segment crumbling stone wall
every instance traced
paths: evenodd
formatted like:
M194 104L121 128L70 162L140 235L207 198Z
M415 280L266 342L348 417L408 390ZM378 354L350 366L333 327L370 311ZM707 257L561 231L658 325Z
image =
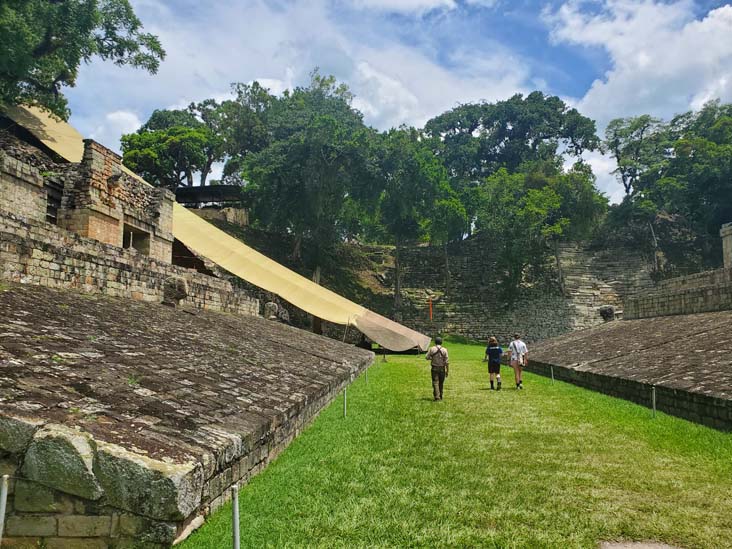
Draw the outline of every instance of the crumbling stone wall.
M0 209L17 213L19 215L40 221L44 221L46 214L46 194L43 183L43 178L40 174L39 170L8 155L0 149Z
M654 291L641 293L627 298L624 305L624 318L629 319L649 318L660 316L681 315L715 311L732 310L732 268L726 268L661 281Z
M169 190L151 187L122 171L121 158L113 152L92 140L85 140L84 156L76 177L67 182L61 206L62 210L58 225L84 236L118 246L123 246L125 225L149 235L149 256L169 262L172 254L172 216L174 196Z
M80 236L47 223L25 219L0 210L0 279L52 287L75 288L87 292L130 298L135 300L160 302L163 298L165 280L172 276L180 276L188 281L188 295L186 303L197 308L251 315L259 315L259 302L245 293L234 289L229 282L145 256L133 250L127 250Z
M506 342L516 330L530 341L545 339L570 331L603 324L599 309L607 304L621 310L624 296L637 290L652 288L651 265L641 253L625 249L594 250L579 244L565 244L560 249L561 278L555 267L548 268L545 276L536 280L525 280L516 297L511 302L501 294L496 269L496 253L488 239L479 236L448 246L446 263L443 248L422 246L406 249L402 259L404 302L402 317L404 323L425 333L450 333L481 341L493 335ZM393 286L393 268L385 270L384 283ZM433 321L429 319L429 298L433 304Z
M0 291L0 391L0 472L15 476L6 533L9 547L150 549L167 547L186 535L229 498L231 483L245 483L277 456L309 422L374 360L371 353L255 316L228 315L207 311L192 315L163 306L7 282Z

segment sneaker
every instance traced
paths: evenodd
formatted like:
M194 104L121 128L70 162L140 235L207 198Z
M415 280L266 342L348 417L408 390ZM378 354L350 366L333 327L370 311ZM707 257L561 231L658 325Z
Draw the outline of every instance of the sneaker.
M523 385L521 384L519 384L518 387L519 390L523 390Z
M500 381L497 385L497 390L499 390L500 392L501 388L501 384Z

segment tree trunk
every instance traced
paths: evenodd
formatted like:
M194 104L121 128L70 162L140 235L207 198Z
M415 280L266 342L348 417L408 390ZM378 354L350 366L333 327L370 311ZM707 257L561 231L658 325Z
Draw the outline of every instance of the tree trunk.
M653 250L654 268L655 272L658 273L660 272L660 267L658 259L658 241L653 228L652 224L649 220L648 225L651 233L654 252Z
M397 239L395 253L395 276L394 299L394 319L401 319L401 260L400 255L401 243Z
M313 315L312 318L312 332L321 335L323 334L322 323L322 319L318 317ZM319 285L320 285L321 273L321 269L320 265L317 265L313 273L312 277L312 281Z
M292 253L291 257L293 261L300 261L302 257L302 245L303 237L302 233L296 234Z
M210 172L213 161L210 159L208 159L205 165L201 171L200 178L200 186L205 186L207 181L207 178Z

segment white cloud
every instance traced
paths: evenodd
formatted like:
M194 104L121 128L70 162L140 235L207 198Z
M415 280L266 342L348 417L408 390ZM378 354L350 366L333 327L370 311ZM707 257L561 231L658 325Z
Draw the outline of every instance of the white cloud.
M551 27L553 41L605 49L610 58L612 68L600 79L596 80L578 104L580 111L597 119L602 129L611 118L647 113L665 118L701 105L710 98L732 101L732 6L727 5L711 11L701 20L695 19L693 2L686 0L669 3L650 0L607 0L601 3L601 13L590 13L583 9L588 2L570 1L545 16Z
M89 137L115 151L119 153L120 149L119 137L124 134L135 132L142 124L141 120L134 112L126 111L114 111L104 115L104 122L98 125L89 133Z
M422 14L437 9L454 9L457 5L454 0L352 0L349 2L344 2L358 9L373 9L396 13L401 12Z
M276 93L307 82L309 73L316 66L349 85L356 96L355 106L363 112L367 123L383 129L402 124L421 125L430 118L459 103L483 99L501 99L526 88L530 77L526 63L505 48L491 48L491 52L458 50L452 54L451 68L446 68L432 58L433 53L375 34L370 21L351 23L347 28L335 20L330 8L332 0L299 0L278 5L262 0L219 0L216 9L199 10L193 18L190 13L171 11L151 0L136 0L135 6L148 31L159 35L168 55L156 76L141 71L96 61L82 68L77 88L69 91L74 122L82 133L97 131L98 122L107 112L124 111L139 113L144 121L154 108L181 107L208 97L226 98L231 81L250 82L255 79ZM106 137L114 146L119 140L109 132Z
M555 42L602 49L608 54L611 67L602 77L594 81L584 96L573 102L582 113L596 119L601 137L608 122L613 118L635 116L646 113L665 119L682 112L701 107L707 101L719 98L725 103L732 100L732 6L727 5L711 11L701 19L695 19L694 4L691 0L683 0L669 3L652 0L616 0L590 1L570 0L555 11L545 11L544 16L551 29L551 39ZM612 159L596 152L587 157L598 179L597 186L615 202L623 198L622 186L608 173L616 167ZM600 9L589 11L588 4Z

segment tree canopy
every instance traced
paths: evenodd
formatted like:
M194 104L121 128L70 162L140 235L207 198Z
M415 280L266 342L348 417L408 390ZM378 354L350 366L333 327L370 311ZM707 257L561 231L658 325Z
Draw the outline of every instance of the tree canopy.
M142 31L142 26L128 0L2 0L0 8L0 105L32 104L40 106L65 119L69 116L67 101L62 93L63 87L74 87L81 62L88 62L95 57L112 61L118 65L130 65L155 73L165 53L157 37Z

